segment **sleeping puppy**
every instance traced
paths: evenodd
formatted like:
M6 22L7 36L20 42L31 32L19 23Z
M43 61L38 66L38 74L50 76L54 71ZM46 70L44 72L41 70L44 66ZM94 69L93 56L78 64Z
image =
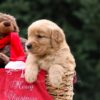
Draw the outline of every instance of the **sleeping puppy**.
M28 28L28 41L26 43L26 49L28 54L26 62L25 71L25 80L30 83L35 82L37 80L37 76L40 69L42 69L48 72L48 77L51 84L52 85L56 87L57 87L62 83L62 79L66 72L69 73L69 72L73 72L75 69L75 61L73 55L72 55L69 47L67 43L66 42L64 33L62 29L55 23L51 21L44 19L33 22Z

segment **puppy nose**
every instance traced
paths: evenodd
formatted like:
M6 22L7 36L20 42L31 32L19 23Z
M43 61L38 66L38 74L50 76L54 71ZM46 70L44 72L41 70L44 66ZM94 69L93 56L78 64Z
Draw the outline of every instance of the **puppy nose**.
M4 22L4 25L8 27L9 25L10 27L10 22Z
M31 49L32 48L32 44L28 44L26 45L27 49Z

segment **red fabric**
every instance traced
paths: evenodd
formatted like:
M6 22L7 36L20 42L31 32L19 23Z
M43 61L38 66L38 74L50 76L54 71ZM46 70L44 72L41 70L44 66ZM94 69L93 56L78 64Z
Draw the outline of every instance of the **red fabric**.
M24 50L20 41L20 39L17 33L13 32L12 32L10 36L10 46L11 44L10 49L10 60L13 61L25 61L25 55Z
M45 73L46 75L45 71L41 70L43 71L39 71L41 72L39 73L37 81L33 84L26 83L23 77L23 71L21 70L14 70L4 69L0 69L0 100L53 100L52 96L48 94L47 89L46 91L45 80L44 82L45 78Z
M25 61L25 55L24 50L20 41L20 39L18 35L18 33L14 32L9 33L6 37L5 37L1 39L0 40L0 49L4 48L7 44L10 44L10 61Z
M7 35L7 36L0 39L0 49L3 49L8 43L9 45L10 39L10 35Z

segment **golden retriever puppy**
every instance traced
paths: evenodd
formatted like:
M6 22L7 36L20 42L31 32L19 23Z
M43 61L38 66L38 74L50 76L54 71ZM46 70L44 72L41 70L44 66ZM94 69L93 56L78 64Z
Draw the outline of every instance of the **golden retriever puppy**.
M28 54L27 61L26 59L25 74L25 80L30 83L36 81L38 73L40 69L46 70L48 73L49 80L51 84L52 85L56 87L57 87L62 83L62 79L64 75L65 72L70 72L74 71L75 67L75 61L73 55L72 55L69 47L67 43L66 42L64 33L62 29L55 23L51 21L44 19L43 19L32 23L28 28L28 41L26 43L26 47Z

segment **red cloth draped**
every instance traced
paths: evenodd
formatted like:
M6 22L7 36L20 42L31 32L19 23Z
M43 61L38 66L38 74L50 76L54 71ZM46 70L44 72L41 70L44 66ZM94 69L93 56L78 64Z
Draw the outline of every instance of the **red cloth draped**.
M7 36L6 36L0 39L0 49L4 48L7 44L10 44L10 61L25 61L25 55L24 50L20 41L20 39L18 35L18 33L14 32L9 33Z
M38 77L37 81L33 84L34 83L28 84L30 83L25 82L23 75L24 71L23 73L23 70L16 70L4 69L0 69L0 100L53 100L52 96L48 94L47 89L46 91L45 80L45 74L46 74L44 70L40 71Z
M10 39L10 34L0 39L0 49L3 49L8 43L9 45Z

